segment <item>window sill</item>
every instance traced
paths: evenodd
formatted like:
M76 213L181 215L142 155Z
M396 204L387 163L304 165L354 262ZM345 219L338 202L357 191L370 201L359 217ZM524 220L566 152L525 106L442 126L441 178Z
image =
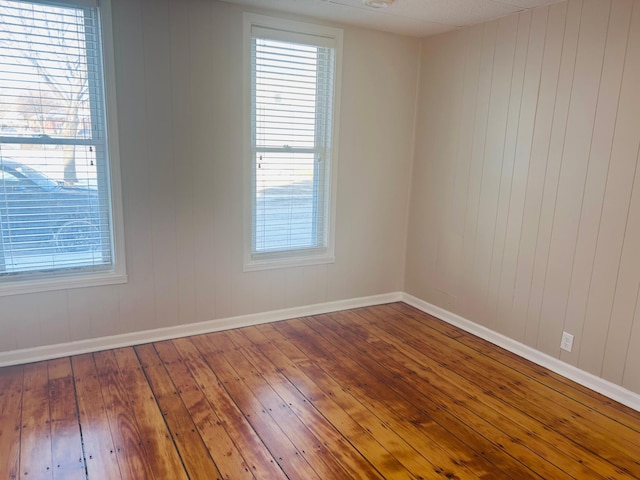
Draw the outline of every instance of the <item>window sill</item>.
M81 274L76 273L71 275L35 279L9 280L0 281L0 296L6 296L75 288L99 286L127 283L128 279L127 275L123 273L113 272L101 272L97 273Z
M335 258L333 255L324 254L320 255L290 256L271 257L245 260L243 271L247 272L264 270L282 268L289 268L296 267L317 265L335 263Z

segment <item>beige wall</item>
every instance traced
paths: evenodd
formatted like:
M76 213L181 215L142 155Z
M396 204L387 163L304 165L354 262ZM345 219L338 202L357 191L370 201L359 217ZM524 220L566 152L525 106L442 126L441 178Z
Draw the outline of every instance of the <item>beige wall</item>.
M0 351L45 345L329 301L399 291L403 286L406 215L407 208L419 41L355 28L345 28L337 198L336 264L246 273L242 273L242 202L243 198L242 157L242 8L209 0L113 0L115 48L127 258L130 283L123 285L0 297Z
M640 139L640 1L573 0L427 40L423 44L415 165L413 174L406 271L406 291L640 394L640 313L638 291L640 279L640 172L637 168ZM575 335L573 353L561 352L559 346L563 329Z

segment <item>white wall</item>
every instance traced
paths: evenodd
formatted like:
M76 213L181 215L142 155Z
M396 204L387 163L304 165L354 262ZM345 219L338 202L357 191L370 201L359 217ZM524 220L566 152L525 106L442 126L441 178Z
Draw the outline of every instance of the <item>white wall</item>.
M640 1L629 0L573 0L427 40L423 42L421 78L406 269L406 291L640 394L640 185L640 172L637 168L640 139ZM559 347L563 329L575 335L573 353L561 352Z
M242 8L210 0L113 0L118 113L124 197L126 245L129 283L123 285L0 297L0 352L252 313L402 290L406 219L408 192L419 44L417 40L349 27L345 29L343 66L336 250L336 264L248 273L242 273L242 163L248 160L242 157Z

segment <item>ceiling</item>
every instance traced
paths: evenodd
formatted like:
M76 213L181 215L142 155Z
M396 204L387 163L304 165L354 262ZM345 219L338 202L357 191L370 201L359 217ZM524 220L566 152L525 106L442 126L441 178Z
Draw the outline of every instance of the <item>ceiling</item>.
M365 6L361 0L222 0L228 2L312 17L347 24L370 28L409 36L422 37L456 29L465 26L484 22L532 8L559 2L565 0L397 0L387 8L373 8Z

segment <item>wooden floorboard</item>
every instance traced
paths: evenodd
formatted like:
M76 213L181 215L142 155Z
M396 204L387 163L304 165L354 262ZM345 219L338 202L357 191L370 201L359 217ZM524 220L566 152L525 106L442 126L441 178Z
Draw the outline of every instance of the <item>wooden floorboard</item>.
M48 386L50 417L50 424L52 443L52 467L54 479L79 480L85 478L81 436L77 414L75 392L73 381L73 374L69 357L48 361L48 374L49 382Z
M13 366L0 369L0 478L14 479L19 477L20 450L20 437L21 431L23 386L24 366Z
M28 478L49 479L53 478L52 461L52 447L50 427L50 419L48 385L48 375L47 362L25 365L23 381L22 410L21 438L20 447L20 474Z
M0 479L105 480L132 479L447 479L640 479L640 413L400 302L197 336L0 369Z

